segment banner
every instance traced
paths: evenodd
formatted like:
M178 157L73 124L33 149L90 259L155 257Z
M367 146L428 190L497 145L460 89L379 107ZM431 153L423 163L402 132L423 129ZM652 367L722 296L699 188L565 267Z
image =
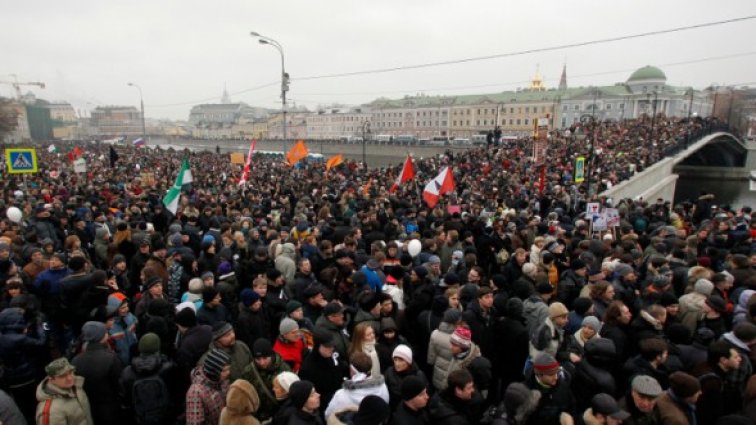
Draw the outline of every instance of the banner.
M582 183L585 179L585 156L580 156L576 158L575 164L575 168L574 179L575 183Z
M87 164L85 159L83 158L77 158L73 163L73 167L75 172L78 173L83 173L87 172Z
M244 165L245 163L245 158L243 154L241 153L235 152L230 154L230 162L233 164Z

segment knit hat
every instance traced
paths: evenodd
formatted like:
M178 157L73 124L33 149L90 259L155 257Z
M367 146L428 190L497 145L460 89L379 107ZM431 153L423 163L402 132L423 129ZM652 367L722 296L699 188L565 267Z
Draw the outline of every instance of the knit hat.
M638 375L633 378L631 384L632 390L646 396L655 397L659 396L663 391L660 385L657 380L650 376L646 375Z
M673 305L679 304L679 300L673 293L669 292L663 292L661 296L660 303L663 307L667 307Z
M726 304L723 298L717 295L710 295L705 302L711 309L719 313L725 313L726 309Z
M190 328L196 326L197 322L196 315L195 311L191 308L183 308L176 313L175 318L175 323L183 327Z
M282 320L279 325L279 331L280 335L284 335L288 333L299 329L297 322L292 319L287 317Z
M201 293L204 287L204 284L201 278L193 278L189 280L188 287L189 292L194 293Z
M140 338L138 345L138 349L140 354L154 354L159 352L160 348L160 339L158 335L151 332L147 333Z
M713 283L707 279L698 279L693 287L695 292L706 296L710 295L714 288Z
M212 326L212 331L213 341L223 336L229 332L234 330L233 329L232 325L227 322L223 321L218 321L220 322L215 322Z
M313 384L311 382L304 380L299 380L291 384L289 388L289 398L296 409L302 409L314 388Z
M415 375L410 375L403 380L401 384L401 397L403 401L408 401L414 398L419 395L422 391L427 389L425 384L422 379Z
M445 323L453 324L455 325L461 320L462 316L462 312L457 309L449 308L444 313L442 321Z
M212 271L205 271L205 272L201 274L200 278L203 280L208 279L214 279L214 275Z
M215 297L219 294L219 292L215 287L211 286L207 287L205 287L202 291L202 295L203 303L207 304L213 301Z
M536 289L537 293L542 294L552 294L554 291L554 289L549 282L541 282L536 285Z
M670 283L669 279L666 275L662 274L658 274L654 276L653 275L652 282L653 286L660 289L664 287Z
M599 393L594 396L591 401L591 407L594 414L600 414L611 417L618 420L623 421L630 417L630 414L619 407L616 400L611 396L605 393Z
M252 351L253 357L257 358L270 357L274 355L274 353L270 341L264 338L258 338L253 344Z
M428 258L427 262L430 264L440 264L441 262L441 258L436 255L432 255Z
M701 390L701 385L697 378L684 372L673 372L669 377L670 388L676 396L684 399L692 396Z
M619 276L623 278L631 273L634 273L634 269L630 266L626 264L622 263L620 263L615 266L614 272Z
M245 288L245 289L241 291L240 296L241 301L244 306L248 307L258 301L260 298L259 294L253 290L249 288Z
M599 320L599 319L594 316L588 316L583 319L581 326L584 327L588 327L593 330L597 333L600 332L602 326L600 321Z
M421 280L426 278L428 274L428 269L422 266L418 266L414 268L413 269L413 270Z
M449 272L444 275L443 282L448 286L455 285L460 283L460 279L458 275L453 272Z
M553 319L561 316L565 316L569 314L569 310L567 308L563 303L559 302L553 302L549 307L549 317Z
M344 312L343 311L343 307L340 303L336 302L329 302L324 308L322 313L324 317Z
M756 325L752 323L748 322L741 322L734 326L733 331L734 336L743 342L749 344L756 339Z
M357 412L352 421L353 425L377 425L384 424L389 418L391 414L390 408L387 402L377 395L369 395L362 399Z
M545 374L552 374L558 372L560 367L559 362L551 355L545 352L540 352L535 358L533 362L533 366L536 372L539 372Z
M301 302L294 300L290 300L286 305L286 314L288 315L297 310L298 309L302 308L302 303L299 303Z
M223 369L226 365L230 364L231 360L230 356L226 352L219 349L213 349L208 352L203 363L203 370L208 378L209 379L216 382L220 379L220 375Z
M394 350L392 354L392 358L399 358L411 365L413 360L413 354L411 349L408 345L400 344Z
M573 270L578 270L582 269L586 267L586 263L582 260L579 258L572 260L570 267L571 266L572 271Z
M65 374L71 371L75 371L75 367L72 365L70 363L66 357L61 357L54 360L48 364L45 368L46 374L50 377L57 377Z
M462 326L457 326L454 331L450 338L450 342L455 345L468 349L472 346L471 336L471 332L469 328Z
M107 330L104 323L100 322L92 321L87 321L83 326L81 332L82 337L83 341L89 343L93 343L100 342L103 338L107 332Z
M292 384L300 380L299 376L290 371L286 371L278 374L275 378L280 386L288 393Z
M233 271L233 267L230 262L226 261L224 261L219 264L218 268L218 272L219 276L222 276L230 273Z
M144 290L148 290L154 286L158 284L162 284L162 279L158 276L153 276L149 278L148 278L144 284Z

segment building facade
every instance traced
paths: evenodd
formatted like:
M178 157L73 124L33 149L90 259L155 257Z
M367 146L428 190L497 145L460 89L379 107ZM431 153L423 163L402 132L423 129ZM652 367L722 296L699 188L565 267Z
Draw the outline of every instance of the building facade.
M90 127L93 136L104 137L132 137L141 136L142 132L142 120L140 111L136 108L132 106L98 106L91 112L90 121Z
M367 137L366 130L372 131L369 126L371 119L371 115L367 108L356 107L358 108L334 108L326 110L320 110L306 116L307 138L321 140L347 139Z

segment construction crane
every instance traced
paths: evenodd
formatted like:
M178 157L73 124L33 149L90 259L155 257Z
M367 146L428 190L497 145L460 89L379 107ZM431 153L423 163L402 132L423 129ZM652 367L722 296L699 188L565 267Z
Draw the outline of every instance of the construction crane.
M43 89L45 88L45 83L41 82L19 82L15 74L10 74L14 80L12 81L8 81L0 80L0 84L8 84L12 86L15 90L17 97L17 99L21 99L22 95L21 90L21 86L37 86Z

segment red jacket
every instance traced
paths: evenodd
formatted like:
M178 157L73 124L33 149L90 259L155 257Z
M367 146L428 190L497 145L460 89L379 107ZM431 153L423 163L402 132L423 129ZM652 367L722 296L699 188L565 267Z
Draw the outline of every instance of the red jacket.
M293 343L280 337L278 337L274 345L273 349L282 359L289 364L293 372L298 373L306 351L306 346L302 338Z

